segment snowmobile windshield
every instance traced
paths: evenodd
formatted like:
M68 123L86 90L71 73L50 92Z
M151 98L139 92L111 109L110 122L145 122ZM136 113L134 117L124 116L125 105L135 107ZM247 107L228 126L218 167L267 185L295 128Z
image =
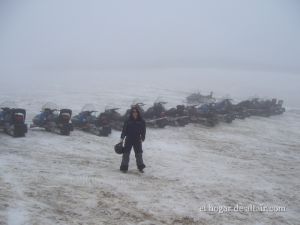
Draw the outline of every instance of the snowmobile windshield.
M160 104L164 105L168 103L161 98L162 97L158 97L154 102L154 104Z
M142 107L146 105L146 104L143 103L143 101L137 98L135 99L134 99L131 105L131 107L136 106Z
M131 109L127 110L126 114L129 116L130 114L130 110L135 107L136 108L138 109L141 115L143 115L145 111L144 112L143 106L145 106L145 104L143 103L136 103L138 104L133 104L131 105Z
M84 105L81 111L84 112L96 112L96 109L94 105L92 104L88 104Z
M49 102L45 104L44 104L42 108L42 111L47 110L45 109L52 110L55 111L53 110L58 110L58 105L54 104L56 103Z
M198 93L194 93L190 95L186 98L188 103L192 104L193 103L201 103L205 104L208 103L212 103L216 101L217 100L213 97L213 93L212 92L208 95L202 95L199 91Z
M15 102L11 101L6 101L0 104L0 106L1 109L8 109L17 108L17 104Z
M106 108L105 111L108 112L116 112L121 108Z

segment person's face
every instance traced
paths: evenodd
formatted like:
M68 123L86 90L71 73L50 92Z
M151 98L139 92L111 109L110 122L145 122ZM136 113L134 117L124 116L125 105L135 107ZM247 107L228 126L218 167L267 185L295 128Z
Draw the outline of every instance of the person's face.
M132 113L133 118L136 119L138 118L138 114L137 110L133 110Z

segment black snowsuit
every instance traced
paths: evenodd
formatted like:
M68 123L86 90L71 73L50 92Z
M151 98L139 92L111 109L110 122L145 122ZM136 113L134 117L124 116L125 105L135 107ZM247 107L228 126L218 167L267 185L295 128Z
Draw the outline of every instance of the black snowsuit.
M122 132L121 137L123 140L126 136L125 143L125 149L123 154L122 161L120 168L120 170L125 171L127 171L130 157L130 153L133 146L134 149L137 166L139 170L143 170L145 167L142 156L143 152L142 147L142 143L145 139L146 131L146 124L144 120L142 118L134 119L131 116L124 124Z

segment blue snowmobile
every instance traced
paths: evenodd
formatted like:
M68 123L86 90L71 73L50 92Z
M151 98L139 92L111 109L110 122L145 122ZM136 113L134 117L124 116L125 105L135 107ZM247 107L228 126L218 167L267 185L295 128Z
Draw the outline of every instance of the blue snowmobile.
M67 109L63 109L59 110L51 104L47 103L47 104L43 106L41 113L37 115L33 118L33 124L31 124L30 128L41 127L39 128L44 128L46 131L68 136L73 129L73 126L71 121L72 111L73 110Z
M97 119L96 112L97 112L92 105L88 104L90 105L85 105L80 113L72 118L72 122L75 128L79 129L83 131L87 132L100 136L107 136L112 133L111 132L112 130L108 123L106 125L103 121L103 123L99 123Z
M215 106L215 104L213 103L206 103L208 104L204 104L197 107L189 107L189 111L190 117L191 122L195 123L199 123L209 127L212 127L218 124L219 123L219 119L216 113Z

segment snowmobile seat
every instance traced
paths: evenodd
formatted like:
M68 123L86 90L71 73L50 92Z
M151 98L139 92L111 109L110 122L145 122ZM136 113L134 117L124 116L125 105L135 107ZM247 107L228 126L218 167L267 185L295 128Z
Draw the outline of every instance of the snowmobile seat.
M64 114L66 115L67 114L70 116L72 116L72 110L70 109L61 109L60 112L61 115Z
M17 108L15 109L11 109L11 113L14 114L16 114L23 115L25 119L26 115L26 110L25 109Z
M72 114L72 110L68 109L61 109L60 112L58 120L60 121L69 120L71 118Z
M17 108L15 109L11 109L10 112L11 121L12 123L21 122L23 123L25 121L26 115L26 111L25 109Z

